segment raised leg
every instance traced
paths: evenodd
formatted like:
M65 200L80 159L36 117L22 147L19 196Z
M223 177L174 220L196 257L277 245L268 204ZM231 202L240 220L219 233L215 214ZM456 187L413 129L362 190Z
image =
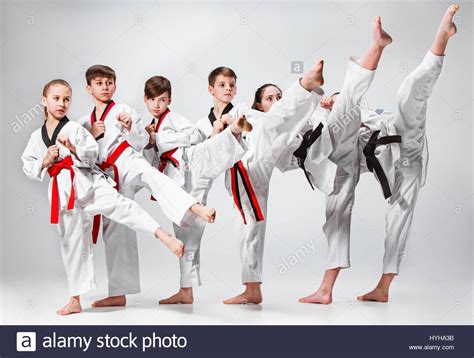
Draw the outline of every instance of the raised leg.
M337 97L327 121L332 144L333 151L329 157L337 166L333 190L327 197L326 204L326 222L323 229L328 241L329 251L327 270L322 283L316 292L302 299L301 302L308 302L328 304L332 302L332 290L341 268L346 268L350 266L350 229L355 190L360 174L360 156L358 139L361 123L360 104L372 81L384 48L392 42L391 37L382 29L380 16L373 19L373 44L364 58L360 62L353 59L349 61L345 79L341 92Z
M402 135L401 152L401 157L395 165L395 183L386 217L386 227L385 250L383 262L383 274L375 289L365 295L361 296L357 299L384 302L388 301L390 286L394 277L398 274L407 240L410 233L415 207L419 191L423 185L426 178L427 153L426 124L427 102L441 73L446 48L448 41L456 32L456 27L453 22L453 16L460 7L456 5L451 5L442 18L430 51L425 56L420 65L407 76L400 88L398 94L398 101L399 113L396 118L395 125L398 134Z

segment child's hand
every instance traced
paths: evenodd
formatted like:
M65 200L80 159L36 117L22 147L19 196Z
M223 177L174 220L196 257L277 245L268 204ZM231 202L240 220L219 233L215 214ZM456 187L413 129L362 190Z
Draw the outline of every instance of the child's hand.
M332 97L323 97L320 102L320 105L322 108L332 110L332 108L335 102L335 100L334 96L330 96Z
M74 146L70 141L67 135L68 134L63 134L59 136L58 135L57 141L62 145L68 149L70 150L74 148Z
M118 114L117 117L117 119L121 125L127 129L129 131L130 131L132 126L132 121L131 116L130 114L123 111L123 112Z
M156 144L156 134L153 130L153 132L149 133L149 143L152 147L153 146Z
M96 139L105 132L105 126L104 122L100 121L96 121L92 126L90 131L93 137Z
M211 136L212 137L218 134L223 131L224 127L224 122L219 119L217 119L213 124L213 128Z
M76 153L76 148L71 142L66 134L61 134L63 135L58 136L57 141L62 145L65 147L79 160Z
M46 155L43 161L43 167L46 167L55 162L56 159L59 155L59 147L55 145L53 145L49 147Z
M231 125L234 121L233 117L231 115L227 113L227 114L222 115L220 119L224 124Z
M150 136L153 133L155 133L156 125L154 124L150 124L146 126L145 129Z

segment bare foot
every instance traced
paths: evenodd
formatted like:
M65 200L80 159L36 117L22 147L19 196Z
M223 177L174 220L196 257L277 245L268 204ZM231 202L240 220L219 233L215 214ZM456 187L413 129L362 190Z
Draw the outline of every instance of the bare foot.
M246 283L246 290L241 294L232 298L223 301L224 304L260 304L263 300L261 291L260 287L260 283Z
M121 306L126 306L126 298L125 294L120 296L113 296L109 297L99 300L95 301L91 306L95 308L100 307Z
M316 87L321 86L324 84L323 70L324 65L324 61L322 60L318 60L312 69L306 73L304 75L301 80L301 84L306 90L311 91Z
M380 16L375 16L372 23L373 29L373 43L371 47L365 56L361 59L360 65L362 68L367 69L373 71L377 68L383 52L386 46L392 43L392 37L386 33L382 27L382 24Z
M455 4L452 4L448 9L445 14L441 22L438 30L438 34L443 34L449 38L450 37L456 34L457 30L456 26L453 22L453 18L455 14L459 9L459 5Z
M176 255L176 256L181 257L184 255L184 243L173 236L162 229L158 228L155 232L155 236L167 246L170 251Z
M309 303L324 304L328 304L332 303L332 294L329 292L324 292L320 290L319 290L314 293L306 297L299 299L300 304L301 303Z
M359 296L356 298L360 301L369 301L384 302L388 302L388 294L378 288L375 288L375 289L365 295Z
M192 288L180 288L180 290L175 294L166 299L161 300L160 299L159 304L193 304L193 292Z
M213 208L209 208L198 203L197 203L190 207L191 212L192 212L201 218L205 221L209 223L214 223L216 216L216 210Z
M375 44L381 47L385 47L392 43L392 37L387 33L385 31L382 27L381 17L380 16L376 16L373 21L373 36L374 44Z
M82 312L82 308L80 304L79 296L73 296L75 297L71 297L71 298L68 304L67 304L62 308L56 311L57 314L63 316Z
M237 135L241 133L243 131L248 132L252 131L253 127L246 119L245 115L243 115L235 121L231 127L231 131L235 134Z

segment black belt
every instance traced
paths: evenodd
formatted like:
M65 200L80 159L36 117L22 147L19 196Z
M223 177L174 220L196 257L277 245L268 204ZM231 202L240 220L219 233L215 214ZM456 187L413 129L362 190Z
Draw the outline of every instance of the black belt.
M308 150L315 141L321 136L322 130L324 126L321 122L315 130L308 130L303 136L302 142L299 147L295 150L293 154L297 159L299 167L303 169L305 175L312 189L315 190L309 176L309 174L305 168L304 162L305 162L307 156Z
M382 167L375 155L375 151L376 147L380 145L384 145L394 143L401 143L401 135L394 135L386 136L378 138L380 130L376 130L378 131L374 131L365 147L364 146L363 152L366 158L367 165L369 172L374 172L378 179L382 187L385 199L389 198L391 195L390 184L389 186L388 180Z

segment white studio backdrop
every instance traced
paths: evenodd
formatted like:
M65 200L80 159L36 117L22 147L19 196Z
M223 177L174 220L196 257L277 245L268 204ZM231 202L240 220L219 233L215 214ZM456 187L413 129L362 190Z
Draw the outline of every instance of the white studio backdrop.
M292 72L292 62L302 62L306 71L318 57L325 59L326 93L339 90L344 78L347 58L352 55L363 55L371 41L371 20L377 14L395 41L385 52L367 100L371 107L395 110L397 89L406 75L419 63L430 46L439 21L450 2L444 1L407 2L384 1L352 2L327 1L285 2L255 1L244 2L76 1L3 1L1 11L1 141L2 237L1 244L2 296L17 306L2 305L4 323L15 322L19 315L28 323L28 308L41 306L42 285L58 283L54 296L67 297L66 284L55 227L49 223L47 184L30 181L22 173L20 156L32 131L42 125L40 101L43 84L54 78L65 78L73 87L73 102L68 118L75 119L92 110L93 104L85 89L84 71L93 64L107 64L118 72L116 102L125 102L136 108L147 122L151 119L143 103L143 83L152 75L163 75L171 80L173 87L173 109L194 122L208 113L213 101L207 92L207 74L215 67L223 65L233 68L238 76L238 93L234 103L251 102L256 88L269 81L285 89L301 75ZM405 286L408 297L428 299L422 292L445 292L429 322L468 324L472 317L472 74L472 2L460 1L461 9L456 18L459 32L449 45L444 69L429 103L427 127L430 155L427 183L420 195L399 281L412 286ZM271 184L264 270L266 295L275 297L291 286L301 295L316 289L325 267L326 242L321 229L324 222L324 195L312 192L301 171L282 174L276 171ZM356 291L372 288L380 274L383 254L385 203L375 178L365 173L357 189L352 228L352 269L343 272L335 291L342 300L352 301ZM203 287L198 290L203 297L214 297L217 303L240 290L240 264L233 222L239 219L220 178L214 185L207 203L218 210L218 221L206 229L202 250ZM150 237L139 235L142 287L161 299L178 287L178 262ZM95 254L100 296L106 293L105 266L102 243L98 243ZM146 193L140 192L136 199L167 227L172 228ZM316 248L292 266L284 262L305 244ZM416 315L406 322L423 323L424 318Z

